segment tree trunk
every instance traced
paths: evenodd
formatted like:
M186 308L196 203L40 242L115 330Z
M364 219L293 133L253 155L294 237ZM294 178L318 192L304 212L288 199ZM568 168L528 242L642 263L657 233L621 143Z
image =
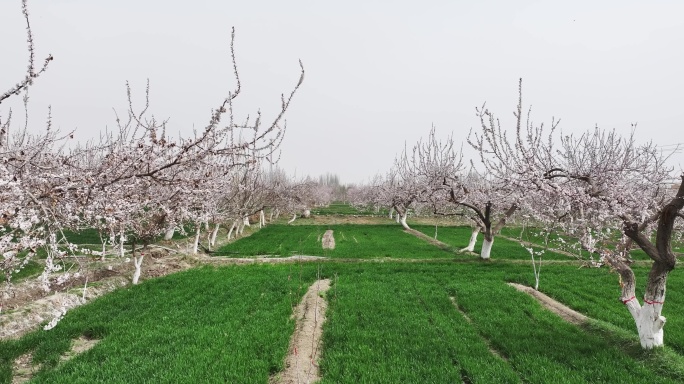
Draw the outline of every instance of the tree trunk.
M250 225L249 218L248 216L244 216L243 221L243 226L247 226L249 227Z
M135 269L132 280L132 285L137 285L139 281L139 279L141 275L141 268L144 256L145 255L141 253L139 257L135 256L133 256L133 258Z
M201 224L197 224L195 239L194 240L192 254L197 254L198 252L199 242L201 230Z
M274 210L272 209L271 209L269 217L269 223L273 221L274 214Z
M408 225L406 221L407 219L407 212L405 212L401 215L400 220L400 222L403 228L407 230L409 230L411 229Z
M485 235L483 242L481 253L480 255L482 259L489 260L490 258L491 251L494 240L494 237Z
M106 243L104 240L102 243L102 248L101 261L105 261L106 251Z
M263 209L259 211L259 228L262 228L266 223L264 210Z
M478 235L480 233L481 229L478 227L473 227L472 230L471 236L469 241L468 246L460 250L460 252L474 252L474 248L476 244Z
M141 268L144 256L144 253L141 252L139 258L135 253L135 242L133 242L132 245L132 254L135 270L132 279L132 283L133 285L137 285L140 277L141 275Z
M123 230L120 232L119 249L119 255L120 257L124 257L124 248L125 236Z
M217 235L220 227L220 224L216 223L218 224L215 224L214 230L212 231L210 236L209 243L210 247L211 247L215 246L216 242Z
M236 224L234 221L230 228L227 236L227 240L230 241L234 230L235 230L236 226Z
M287 222L287 224L289 224L293 223L296 219L297 215L296 217L296 213L294 214L293 215L292 219Z
M661 316L665 295L665 284L667 273L661 274L657 284L651 284L649 276L649 282L644 300L644 306L641 305L635 295L635 280L633 271L625 263L612 261L610 264L620 273L622 290L621 299L634 319L642 348L647 349L652 349L658 347L662 347L664 344L663 340L664 332L663 328L666 321L665 317Z
M164 236L164 240L170 240L173 238L175 231L175 226L171 226L173 227L168 228Z

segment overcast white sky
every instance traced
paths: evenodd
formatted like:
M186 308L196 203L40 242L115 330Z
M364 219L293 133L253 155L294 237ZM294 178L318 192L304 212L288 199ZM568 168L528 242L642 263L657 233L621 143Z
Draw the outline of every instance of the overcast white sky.
M52 53L56 59L31 91L32 126L40 128L48 105L52 105L54 124L67 131L76 128L77 138L89 139L114 122L113 107L122 112L126 109L125 81L130 81L141 100L147 77L151 82L152 111L157 118L169 117L172 130L186 133L207 123L210 111L234 88L229 55L230 28L235 25L237 58L244 92L238 105L238 116L253 114L258 107L269 117L278 109L280 93L289 92L299 76L298 58L303 61L307 76L287 115L288 127L280 165L290 173L315 176L328 172L338 174L344 182L359 182L389 169L397 152L427 135L433 123L440 137L452 132L457 141L464 141L470 128L478 125L473 109L486 101L489 108L510 123L517 98L517 79L523 77L523 103L533 106L534 121L550 121L552 115L562 120L560 127L566 132L587 130L597 126L629 133L631 123L638 122L637 139L664 145L684 142L684 2L680 1L389 1L230 1L208 0L184 1L136 0L99 1L75 0L29 0L38 59ZM0 91L4 92L23 76L26 60L24 27L19 0L1 0L0 5ZM684 166L684 155L676 153L673 166Z

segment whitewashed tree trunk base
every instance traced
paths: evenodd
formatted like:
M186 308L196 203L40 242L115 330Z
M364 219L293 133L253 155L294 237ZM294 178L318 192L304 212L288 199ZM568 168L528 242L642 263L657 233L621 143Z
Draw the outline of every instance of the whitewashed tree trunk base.
M168 240L167 241L172 239L174 235L175 231L175 227L172 227L168 229L167 230L165 233L164 240Z
M474 248L476 244L478 235L481 229L477 228L473 228L472 231L468 246L464 248L461 249L460 252L474 252Z
M124 257L124 252L125 254L124 248L125 236L123 232L120 233L119 246L119 257Z
M197 225L196 232L193 245L192 254L197 254L198 252L200 235L201 231L201 225Z
M481 252L480 257L487 260L490 259L491 251L494 240L493 237L491 241L484 238Z
M410 228L407 223L407 216L406 214L402 214L400 218L400 222L403 228L409 230Z
M646 302L641 307L638 300L633 297L625 302L628 309L635 321L642 348L647 349L652 349L664 346L664 326L666 322L666 318L661 316L662 306L662 299L658 302Z
M141 276L141 268L144 256L144 255L141 254L138 258L138 256L134 256L133 262L134 262L135 269L132 280L132 284L134 285L138 284L140 276Z
M235 221L231 226L228 233L227 238L228 241L230 241L233 233L235 229L236 226Z
M220 227L220 224L216 223L214 228L211 234L209 241L210 246L213 247L215 246L216 242L217 235Z

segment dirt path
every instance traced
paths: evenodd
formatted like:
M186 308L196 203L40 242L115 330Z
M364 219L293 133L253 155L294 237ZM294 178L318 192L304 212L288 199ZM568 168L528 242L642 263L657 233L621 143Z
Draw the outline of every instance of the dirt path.
M526 286L514 283L507 283L511 286L522 292L527 293L535 299L546 308L555 313L568 322L578 325L586 323L589 319L588 317L562 304L541 292L535 290L531 287Z
M322 241L322 248L325 249L334 249L335 247L335 240L333 234L333 230L328 230L324 233Z
M462 252L450 245L433 238L419 231L412 229L405 230L405 232L411 234L424 240L438 247L443 250L460 254L477 255L476 253L472 252Z
M270 384L293 384L314 383L320 379L318 363L320 356L322 326L326 319L327 301L323 296L330 287L330 279L323 279L315 282L310 286L299 305L296 307L294 315L296 320L295 330L290 341L289 351L285 361L285 369L270 379Z
M13 375L11 384L20 384L28 381L41 369L41 364L33 365L33 352L29 352L20 356L14 360L12 369ZM73 340L70 349L60 356L60 363L66 362L76 356L87 351L95 346L100 340L98 339L89 339L82 336Z

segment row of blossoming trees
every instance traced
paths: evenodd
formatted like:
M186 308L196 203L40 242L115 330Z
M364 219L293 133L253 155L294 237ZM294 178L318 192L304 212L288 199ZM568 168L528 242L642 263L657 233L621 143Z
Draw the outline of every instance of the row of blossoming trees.
M28 117L28 91L54 60L51 54L37 67L34 50L34 43L26 1L22 5L28 39L28 69L24 76L0 96L0 109L4 101L23 98L27 116L19 121L11 109L0 110L0 264L7 282L36 255L39 249L47 249L47 264L43 278L47 284L48 274L59 268L55 260L77 250L64 235L65 230L78 231L85 228L97 228L102 238L102 258L109 247L115 245L120 256L124 253L123 242L133 243L131 256L135 266L133 282L138 282L144 254L135 250L146 246L161 235L172 236L174 231L190 226L194 232L194 252L198 248L201 231L207 231L208 247L214 246L219 225L227 224L230 236L243 230L248 216L258 214L260 225L266 223L264 209L269 209L271 215L305 209L326 193L308 181L295 182L274 166L286 129L284 116L304 77L304 67L291 92L281 96L280 105L272 120L266 121L260 112L238 121L233 107L242 90L235 57L233 30L230 47L236 86L211 112L207 124L187 137L174 137L167 130L167 121L157 119L149 110L149 83L141 103L136 103L131 88L127 85L128 107L126 113L116 116L116 129L101 133L99 140L82 143L75 142L73 132L62 133L55 129L48 112L46 125L37 130L28 128L34 121Z
M473 251L478 232L484 233L481 258L490 258L494 237L516 214L529 220L545 232L558 231L576 240L575 244L566 244L588 251L597 263L606 264L619 273L622 288L620 299L634 318L643 348L663 346L663 327L665 320L661 313L665 299L667 276L675 268L676 258L671 246L677 220L684 205L684 186L666 163L667 157L652 143L637 144L632 132L625 136L597 128L578 135L564 135L558 128L558 120L547 126L534 124L529 113L522 110L522 91L520 82L520 96L515 113L515 126L505 130L495 115L484 107L476 109L480 127L470 132L466 140L477 152L479 157L466 166L452 137L439 141L433 128L427 139L400 153L386 177L377 177L367 186L349 191L350 200L356 204L383 206L393 209L404 228L409 229L406 219L408 212L464 216L473 223L473 235L466 250ZM631 268L630 249L642 249L653 261L642 302L635 295L636 276Z

